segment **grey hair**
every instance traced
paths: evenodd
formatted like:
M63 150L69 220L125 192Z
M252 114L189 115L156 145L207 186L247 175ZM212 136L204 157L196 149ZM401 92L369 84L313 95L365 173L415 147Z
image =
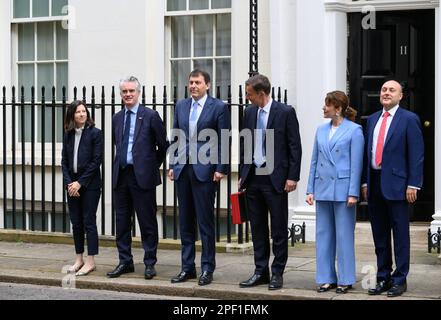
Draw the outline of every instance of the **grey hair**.
M136 77L132 76L130 76L124 79L120 80L119 87L121 91L123 84L128 82L135 83L137 87L138 92L141 92L141 85L139 81Z

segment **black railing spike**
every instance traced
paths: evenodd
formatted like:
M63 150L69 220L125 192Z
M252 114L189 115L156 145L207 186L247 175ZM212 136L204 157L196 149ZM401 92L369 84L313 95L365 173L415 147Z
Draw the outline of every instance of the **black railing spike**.
M73 88L74 96L74 100L78 100L78 97L77 99L78 95L78 91L77 87L75 87Z
M177 101L177 88L175 85L173 88L173 99L175 105Z
M6 86L3 86L2 88L2 92L3 94L2 93L3 99L7 100L6 99Z
M64 85L62 88L62 100L65 101L67 100L66 91L67 93L67 89Z
M284 95L284 103L287 104L288 104L288 97L287 92L289 91L285 90Z
M216 98L219 99L221 98L221 91L220 86L217 86L216 91Z
M86 104L87 99L86 98L87 89L86 86L83 86L82 90L83 96L82 100L84 104L85 102Z
M101 96L102 102L102 104L105 104L105 86L102 86ZM105 108L104 110L104 106L102 112L104 112Z
M165 85L163 88L164 92L163 90L163 95L164 103L168 102L167 101L167 88Z
M142 86L142 104L145 105L146 103L146 91L145 86Z
M282 88L278 87L278 102L282 102L281 89Z
M52 86L52 100L55 104L56 98L56 87L54 86Z
M91 94L91 101L94 102L95 102L95 97L96 99L95 92L95 86L92 86L91 91L92 89Z
M116 103L115 102L115 86L112 86L112 91L111 96L112 104Z
M272 87L271 94L272 99L275 100L275 89L276 88Z
M21 86L20 91L20 100L24 102L25 98L25 90L24 86Z
M186 100L188 97L188 88L189 87L185 86L185 89L184 96Z

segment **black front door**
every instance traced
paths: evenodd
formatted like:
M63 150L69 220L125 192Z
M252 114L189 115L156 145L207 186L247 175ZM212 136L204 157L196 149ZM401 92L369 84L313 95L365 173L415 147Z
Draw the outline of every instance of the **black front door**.
M351 104L357 109L360 123L365 126L367 117L382 108L379 102L379 94L382 84L389 79L395 79L403 84L405 94L400 106L410 110L418 114L422 123L425 146L424 187L420 193L418 202L410 208L410 215L411 221L431 221L431 217L434 213L434 131L435 93L435 14L434 10L416 10L410 11L376 12L376 29L363 29L362 24L364 15L360 13L351 13L348 18L349 24L349 57L348 61L350 96ZM367 208L363 204L359 207L358 214L359 221L367 218Z

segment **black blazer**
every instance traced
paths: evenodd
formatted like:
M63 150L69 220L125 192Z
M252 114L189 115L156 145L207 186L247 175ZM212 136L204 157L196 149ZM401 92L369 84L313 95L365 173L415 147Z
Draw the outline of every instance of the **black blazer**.
M296 114L295 109L291 107L275 101L273 101L267 124L267 129L274 129L274 170L270 175L271 181L275 189L280 193L284 191L286 180L300 181L300 172L302 151L298 120ZM253 136L253 146L252 150L254 154L254 131L256 128L258 106L250 106L245 109L243 124L243 129L247 129L252 130ZM247 180L252 164L244 164L244 147L242 140L241 147L241 177L242 187L246 187Z
M76 180L73 170L74 147L75 141L75 131L68 132L64 135L62 155L62 165L63 177L65 186L77 180L81 184L82 188L92 190L101 188L101 175L100 168L103 158L103 136L100 130L94 127L87 127L87 125L82 134L78 151L78 159L77 167L78 171Z

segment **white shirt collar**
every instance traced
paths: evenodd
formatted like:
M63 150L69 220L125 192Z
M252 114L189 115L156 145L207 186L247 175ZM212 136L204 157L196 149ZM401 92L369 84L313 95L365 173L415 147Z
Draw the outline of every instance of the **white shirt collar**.
M273 100L271 97L268 102L263 109L263 111L264 109L266 113L269 114L273 101Z
M192 105L196 102L198 102L199 106L201 106L203 108L208 98L208 96L209 95L205 94L204 97L203 97L200 99L196 101L193 97L192 100Z
M394 117L394 116L397 111L399 107L399 105L396 105L396 106L389 110L388 112L390 115L390 117ZM386 111L385 109L384 111L384 107L382 112L381 119Z

